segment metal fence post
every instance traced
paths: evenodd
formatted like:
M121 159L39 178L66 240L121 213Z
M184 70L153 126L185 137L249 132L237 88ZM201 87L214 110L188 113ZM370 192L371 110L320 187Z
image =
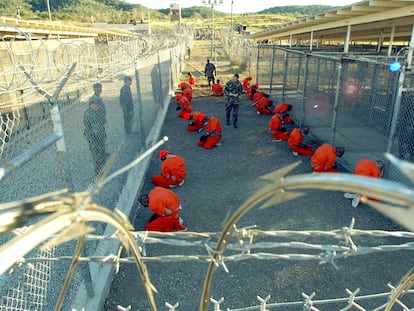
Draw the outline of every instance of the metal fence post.
M285 101L285 95L287 79L287 75L288 59L288 52L289 51L285 50L284 55L284 63L283 74L282 91L282 101Z
M259 70L260 54L260 46L258 46L256 52L257 50L256 57L256 83L259 83Z
M138 112L140 128L140 132L141 140L144 150L146 150L147 149L145 135L145 131L143 119L143 104L141 95L140 84L141 86L137 59L135 59L135 78L136 84L137 100Z
M339 62L337 75L336 88L334 105L333 114L332 125L332 129L330 141L331 144L334 144L336 136L337 126L337 117L339 106L339 102L340 84L342 73L342 66L343 68L342 61L343 63L342 57Z
M304 53L305 58L304 71L304 75L303 77L304 81L302 91L302 99L300 115L300 125L302 125L304 124L305 116L305 108L307 93L307 82L306 84L308 73L308 66L309 62L308 57L309 59L308 54Z
M275 56L275 50L272 46L271 66L269 81L269 96L271 96L272 95L273 81L274 62Z
M156 66L158 66L158 70L159 88L159 92L158 97L159 95L161 107L165 106L164 105L162 98L163 92L162 93L163 88L162 79L162 75L160 61L160 52L158 49L157 54L157 61L158 59Z

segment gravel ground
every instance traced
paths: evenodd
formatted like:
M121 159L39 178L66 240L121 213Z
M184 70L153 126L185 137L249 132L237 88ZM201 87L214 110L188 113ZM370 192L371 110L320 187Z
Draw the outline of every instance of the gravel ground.
M195 145L201 133L189 133L186 129L186 121L177 117L174 100L168 111L162 134L169 137L169 141L162 147L182 156L187 160L188 175L184 186L173 189L181 197L183 208L182 215L190 231L201 232L221 232L223 220L258 190L268 183L258 177L301 160L291 175L310 173L309 158L303 157L296 158L291 155L285 142L279 143L272 142L267 127L269 116L257 115L246 98L241 99L238 130L225 125L224 98L210 97L204 77L198 77L198 83L193 100L193 109L219 117L223 125L223 137L221 146L212 150L205 150ZM303 299L301 293L316 294L315 299L345 297L347 288L353 291L360 287L360 295L388 291L387 283L396 284L413 265L413 253L406 250L352 257L336 261L337 269L332 264L320 265L318 261L282 260L250 260L227 262L228 274L221 266L215 270L210 296L216 300L224 297L222 308L239 308L257 305L257 297L271 296L270 302L299 301ZM255 209L247 213L239 222L238 227L256 226L263 230L333 230L349 225L352 217L356 218L356 229L404 230L366 205L352 209L350 202L344 199L342 192L308 190L305 196L264 209ZM152 262L147 264L151 279L158 291L155 296L159 310L166 310L165 303L179 304L178 310L198 310L200 298L208 263L200 261L173 262ZM110 293L106 301L105 310L117 310L117 305L126 306L131 305L132 310L149 310L144 291L135 266L124 264L115 276ZM159 245L148 245L146 250L149 257L165 254L193 254L201 251L183 247L163 246ZM192 56L191 64L203 71L208 48L197 41ZM151 176L159 173L160 162L155 152L144 185L144 193L152 189ZM228 62L218 60L219 77L224 84L232 75ZM355 242L362 245L378 245L402 242L395 239L371 238ZM142 230L150 213L141 207L134 224L137 231ZM280 253L305 253L302 249L279 249ZM326 305L320 310L338 310L343 306ZM367 302L362 304L368 310L374 306ZM330 240L318 243L337 244L341 243ZM377 301L375 307L382 303Z

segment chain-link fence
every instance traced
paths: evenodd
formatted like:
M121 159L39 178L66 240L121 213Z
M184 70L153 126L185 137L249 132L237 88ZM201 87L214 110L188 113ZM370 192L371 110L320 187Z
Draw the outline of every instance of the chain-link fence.
M385 161L384 154L388 152L404 160L413 161L414 142L412 138L413 86L414 76L410 68L412 53L406 53L406 48L399 50L396 56L389 57L355 52L345 55L334 52L320 50L311 52L302 48L297 49L266 45L255 45L242 37L233 37L229 48L235 61L246 67L249 72L253 74L260 89L267 92L275 103L287 102L293 106L292 114L300 125L308 125L317 143L325 142L345 147L346 152L340 163L351 171L358 160L366 157ZM384 173L387 178L399 181L407 181L401 174L387 165ZM392 71L390 65L397 60L404 65L400 70Z
M1 57L0 88L0 175L1 187L0 194L2 203L22 200L46 194L65 189L74 192L90 189L105 170L109 173L127 165L154 141L176 84L175 80L181 71L187 47L192 45L192 29L182 26L175 30L176 36L156 35L149 37L132 36L128 38L100 40L96 39L55 39L45 40L23 33L13 37L6 36L2 38L0 50ZM66 273L70 268L70 259L57 262L43 260L28 266L15 267L10 274L1 273L1 310L48 310L58 299ZM103 205L128 209L133 205L139 182L127 188L127 173L111 179L93 199ZM85 265L71 279L70 286L64 298L63 309L70 309L83 281L89 296L93 293L89 267ZM50 259L56 256L70 256L76 247L73 242L40 250L35 248L27 255L34 258ZM132 84L123 90L131 104L125 113L119 99L125 76L132 77ZM90 242L84 254L93 255L114 244L100 245ZM0 238L4 248L14 238L14 234L6 234ZM92 222L96 233L103 234L107 228L97 222ZM33 220L18 225L31 225ZM130 128L126 129L125 122L130 123ZM125 199L125 187L129 193ZM122 207L117 206L122 199Z

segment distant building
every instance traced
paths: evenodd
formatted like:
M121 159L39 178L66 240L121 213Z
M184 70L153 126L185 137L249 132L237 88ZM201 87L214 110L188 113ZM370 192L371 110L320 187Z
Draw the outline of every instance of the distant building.
M181 8L179 2L179 0L171 0L170 5L170 18L171 22L177 22L181 23Z

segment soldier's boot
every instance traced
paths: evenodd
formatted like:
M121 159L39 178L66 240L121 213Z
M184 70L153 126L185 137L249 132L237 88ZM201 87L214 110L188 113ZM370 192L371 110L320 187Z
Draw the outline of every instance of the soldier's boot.
M230 123L229 119L226 119L226 124L227 126L231 124Z
M239 120L237 118L233 118L233 126L234 128L238 128L237 121Z

